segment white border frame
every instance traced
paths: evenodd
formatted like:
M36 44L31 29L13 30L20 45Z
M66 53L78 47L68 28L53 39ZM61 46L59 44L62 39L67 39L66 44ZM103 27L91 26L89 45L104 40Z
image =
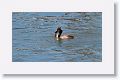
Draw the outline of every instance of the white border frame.
M114 74L114 7L113 0L70 0L27 0L3 0L1 1L0 2L0 73L7 74ZM102 12L102 62L12 62L12 12Z

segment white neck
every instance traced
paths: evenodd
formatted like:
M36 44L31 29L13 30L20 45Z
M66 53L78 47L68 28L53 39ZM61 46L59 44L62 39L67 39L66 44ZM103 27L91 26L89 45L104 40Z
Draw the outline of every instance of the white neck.
M56 37L58 38L59 33L56 33Z

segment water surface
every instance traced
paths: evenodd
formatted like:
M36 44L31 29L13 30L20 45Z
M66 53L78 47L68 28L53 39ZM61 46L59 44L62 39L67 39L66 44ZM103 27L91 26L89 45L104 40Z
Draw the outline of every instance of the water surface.
M12 46L12 61L15 62L101 62L102 60L102 13L100 12L13 12L12 15L12 41L13 39ZM69 34L74 35L75 38L74 39L66 40L56 40L54 37L54 31L55 33L57 27L62 27L63 31L63 34Z

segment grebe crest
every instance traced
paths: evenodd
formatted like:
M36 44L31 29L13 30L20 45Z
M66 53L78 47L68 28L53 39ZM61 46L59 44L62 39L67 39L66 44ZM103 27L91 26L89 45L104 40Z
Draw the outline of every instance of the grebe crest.
M73 39L75 37L71 35L61 35L63 31L61 28L62 27L58 27L55 33L55 37L58 39Z

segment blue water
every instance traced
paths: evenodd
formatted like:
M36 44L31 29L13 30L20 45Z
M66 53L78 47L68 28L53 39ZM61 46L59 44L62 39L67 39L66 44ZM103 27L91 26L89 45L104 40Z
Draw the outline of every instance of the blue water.
M101 62L102 60L102 13L100 12L13 12L12 15L12 61L15 62ZM62 27L63 31L63 34L69 34L74 35L74 39L64 40L56 40L54 37L54 31L55 33L57 27Z

